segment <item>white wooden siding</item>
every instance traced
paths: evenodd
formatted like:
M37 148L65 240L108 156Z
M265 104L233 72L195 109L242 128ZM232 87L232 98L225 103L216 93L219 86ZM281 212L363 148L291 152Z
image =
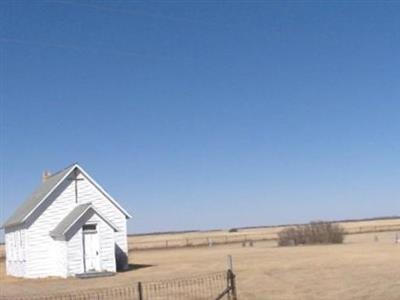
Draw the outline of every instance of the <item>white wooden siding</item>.
M64 241L55 240L53 246L54 251L53 252L53 260L55 264L54 269L58 273L53 273L56 274L52 276L66 277L68 276L67 267L67 243L68 242Z
M53 276L63 276L59 274L64 274L67 267L66 265L62 266L58 257L58 252L57 251L60 245L49 234L50 231L55 228L58 223L71 211L76 204L75 201L75 191L73 182L66 179L46 201L48 207L40 214L29 228L28 233L29 237L27 246L29 250L27 253L27 260L26 277L35 278Z
M6 270L7 274L17 277L24 277L26 270L26 256L25 258L26 250L26 230L21 226L17 226L17 227L6 229L5 234L6 261Z
M82 229L79 229L75 235L67 242L67 251L68 271L68 275L71 276L82 273L84 272L83 257L83 250L82 233Z

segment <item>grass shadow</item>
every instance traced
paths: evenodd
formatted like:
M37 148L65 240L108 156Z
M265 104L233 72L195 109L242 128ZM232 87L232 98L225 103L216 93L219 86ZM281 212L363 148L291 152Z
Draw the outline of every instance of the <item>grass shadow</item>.
M128 264L127 268L123 269L124 270L119 270L118 273L121 273L133 271L145 268L147 268L155 266L156 265L146 264L130 264L132 263Z

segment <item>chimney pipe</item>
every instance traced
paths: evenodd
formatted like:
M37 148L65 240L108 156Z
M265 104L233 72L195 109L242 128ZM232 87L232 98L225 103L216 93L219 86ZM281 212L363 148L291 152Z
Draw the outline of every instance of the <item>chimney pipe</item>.
M46 170L44 172L43 170L42 177L42 182L44 182L48 179L47 178L51 176L51 175L50 171Z

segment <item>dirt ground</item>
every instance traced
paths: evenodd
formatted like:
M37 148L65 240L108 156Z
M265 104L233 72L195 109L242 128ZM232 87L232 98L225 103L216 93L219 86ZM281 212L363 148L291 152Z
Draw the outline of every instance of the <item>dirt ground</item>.
M333 299L399 299L400 291L400 245L394 243L395 232L375 234L348 235L344 245L310 246L279 248L272 242L257 243L252 247L243 247L239 244L233 245L217 246L210 248L192 248L138 251L131 253L130 261L136 265L135 269L109 277L85 280L77 279L49 279L31 280L11 278L4 275L4 262L1 263L0 292L3 296L40 294L45 290L50 293L67 291L132 285L136 281L145 281L172 278L225 270L227 266L227 255L232 254L234 262L234 271L237 275L239 299L280 299ZM375 235L380 239L375 242Z

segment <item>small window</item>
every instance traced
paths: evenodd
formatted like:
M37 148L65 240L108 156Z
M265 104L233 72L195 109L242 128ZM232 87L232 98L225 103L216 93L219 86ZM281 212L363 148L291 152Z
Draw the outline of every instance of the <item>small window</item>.
M95 231L96 229L96 224L87 224L83 225L83 231Z

